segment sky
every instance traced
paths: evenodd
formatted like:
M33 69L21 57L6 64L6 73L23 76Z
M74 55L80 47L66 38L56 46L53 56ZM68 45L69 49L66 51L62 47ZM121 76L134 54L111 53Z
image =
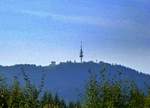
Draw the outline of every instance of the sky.
M121 64L128 67L150 74L150 29L150 6L149 8L150 0L0 0L0 65L28 64L47 65L52 61L56 61L58 62L70 60L75 61L73 60L80 61L79 56L80 44L81 40L83 41L84 61L97 61L95 60L116 64Z

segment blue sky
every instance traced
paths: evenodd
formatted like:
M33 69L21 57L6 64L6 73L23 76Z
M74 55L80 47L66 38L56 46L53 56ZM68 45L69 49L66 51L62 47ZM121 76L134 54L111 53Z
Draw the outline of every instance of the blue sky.
M58 62L63 61L70 60L75 61L73 60L79 61L79 55L80 41L82 40L84 44L84 48L85 56L84 60L88 61L93 60L105 61L105 62L121 64L126 66L131 67L143 72L150 73L150 67L149 69L150 59L150 13L149 0L0 0L0 65L10 65L23 63L43 65L48 65L50 61L54 60Z

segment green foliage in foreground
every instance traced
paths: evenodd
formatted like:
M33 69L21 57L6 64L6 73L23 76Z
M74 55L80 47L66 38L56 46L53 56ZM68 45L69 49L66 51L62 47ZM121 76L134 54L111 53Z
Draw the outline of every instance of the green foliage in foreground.
M17 78L18 77L14 77L13 83L11 86L7 86L4 79L0 76L0 108L150 108L150 92L146 95L136 87L136 85L128 83L129 87L122 87L121 85L121 81L111 83L107 80L105 75L106 71L105 69L100 73L102 77L98 81L98 76L91 74L86 90L85 97L81 105L80 102L75 102L77 103L71 102L67 103L56 94L57 95L54 95L49 92L45 92L41 94L42 88L44 85L44 78L41 79L41 86L38 88L31 84L31 83L28 77L24 71L23 73L24 79L26 83L24 87L20 86L19 82Z
M102 71L101 76L103 76L102 81L99 81L97 76L92 74L91 75L87 88L86 93L86 97L85 101L83 105L84 108L150 108L150 93L149 93L146 95L144 95L144 93L138 89L138 88L134 83L130 83L128 82L126 87L122 86L122 81L118 81L114 83L110 83L106 78Z
M26 83L24 87L21 87L18 80L17 81L17 77L15 77L13 82L12 86L7 86L4 80L5 79L0 78L0 108L81 108L81 106L79 102L74 103L74 102L67 103L56 94L57 95L54 95L49 92L40 92L42 91L43 83L44 79L41 80L41 87L38 88L31 84L31 83L28 77L24 72L24 79Z

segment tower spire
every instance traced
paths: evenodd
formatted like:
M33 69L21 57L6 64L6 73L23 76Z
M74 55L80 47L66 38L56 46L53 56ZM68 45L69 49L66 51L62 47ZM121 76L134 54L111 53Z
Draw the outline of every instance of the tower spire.
M83 56L84 58L83 51L82 41L81 40L81 45L80 52L80 56L79 56L81 60L81 64L83 61Z

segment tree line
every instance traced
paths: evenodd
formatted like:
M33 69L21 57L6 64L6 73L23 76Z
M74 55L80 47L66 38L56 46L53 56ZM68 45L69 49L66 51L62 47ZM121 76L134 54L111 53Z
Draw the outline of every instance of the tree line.
M12 85L7 85L6 81L5 80L1 75L0 80L0 108L150 108L150 90L146 94L138 88L134 82L121 81L112 81L114 82L109 81L106 77L106 69L105 67L102 69L98 75L93 74L90 70L90 76L89 80L85 89L86 89L84 97L82 101L74 102L67 102L56 94L52 94L51 92L47 91L42 92L42 89L44 85L44 80L45 82L44 75L41 79L41 83L40 87L37 87L31 83L30 79L26 73L22 69L23 77L24 75L25 85L21 86L19 82L17 77L14 77L14 79ZM126 86L122 86L123 82L126 82ZM118 74L121 76L121 73ZM100 78L98 77L101 76Z

